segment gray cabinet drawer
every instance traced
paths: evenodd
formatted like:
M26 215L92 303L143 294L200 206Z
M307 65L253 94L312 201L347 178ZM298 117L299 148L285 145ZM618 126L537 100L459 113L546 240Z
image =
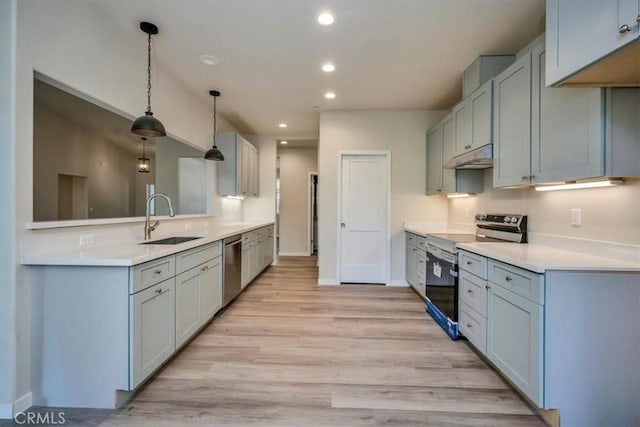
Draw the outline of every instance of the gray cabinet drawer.
M458 256L459 258L458 262L459 266L459 269L462 269L474 274L479 277L483 279L487 279L487 258L482 256L471 253L464 251L460 251Z
M460 304L459 317L459 327L460 331L482 354L486 354L487 345L486 332L486 319L469 306L463 302Z
M175 256L170 256L138 265L130 268L129 289L130 294L136 293L151 286L174 276L175 274Z
M487 307L487 281L480 278L466 271L462 270L459 273L459 291L460 299L466 304L471 307L481 315L486 317Z
M416 246L416 240L417 236L411 233L406 232L406 244L412 246Z
M252 235L252 233L251 232L247 232L242 234L242 242L243 244L247 244L251 241Z
M269 235L273 235L274 231L274 226L272 225L264 228L265 232L264 231L264 235L269 236Z
M222 246L221 241L215 241L217 242L197 247L187 251L181 252L176 255L176 274L179 274L212 259L222 254Z
M536 273L496 261L490 259L489 264L489 281L511 291L539 304L544 304L544 275Z
M416 247L417 247L422 250L426 250L426 238L422 236L416 236Z

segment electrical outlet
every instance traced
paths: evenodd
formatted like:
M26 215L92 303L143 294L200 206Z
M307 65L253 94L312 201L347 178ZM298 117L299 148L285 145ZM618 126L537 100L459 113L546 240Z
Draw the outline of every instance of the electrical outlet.
M581 226L581 209L579 208L572 208L571 211L571 225L574 226Z
M82 246L89 245L94 243L94 235L92 234L87 234L85 235L80 235L79 240L79 245Z

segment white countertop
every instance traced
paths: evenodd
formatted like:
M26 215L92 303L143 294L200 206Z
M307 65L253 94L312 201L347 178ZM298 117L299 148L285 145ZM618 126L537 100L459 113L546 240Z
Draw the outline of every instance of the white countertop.
M214 226L208 229L206 233L185 231L178 233L166 234L154 233L152 241L175 236L201 237L201 238L178 244L172 245L139 244L144 241L131 241L113 242L99 245L81 246L67 246L61 247L54 245L44 247L36 253L32 253L21 258L21 263L25 265L90 266L132 266L170 255L232 236L273 224L273 222L266 222L262 223L238 223Z
M439 225L429 226L423 226L413 225L411 226L406 226L404 230L424 237L428 234L475 234L474 231L470 231L467 229L445 226L447 225L437 226Z
M595 254L556 248L547 245L531 243L522 244L487 242L476 242L474 243L463 243L457 244L458 248L465 250L535 272L540 273L551 270L590 271L617 271L640 272L640 251L634 255L614 258L599 256Z

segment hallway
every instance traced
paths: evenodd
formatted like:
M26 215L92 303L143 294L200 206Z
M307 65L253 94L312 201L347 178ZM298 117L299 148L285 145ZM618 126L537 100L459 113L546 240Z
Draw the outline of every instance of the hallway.
M344 426L409 425L537 426L543 424L505 383L477 357L464 342L452 342L427 314L421 301L409 288L391 288L375 285L345 285L338 287L317 287L316 257L281 257L277 266L271 266L150 382L127 408L117 411L69 411L67 424L115 426L148 425L202 425Z

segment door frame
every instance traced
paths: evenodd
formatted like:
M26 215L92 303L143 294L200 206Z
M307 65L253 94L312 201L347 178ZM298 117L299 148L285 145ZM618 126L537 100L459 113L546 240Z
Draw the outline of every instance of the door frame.
M385 263L384 267L385 285L390 287L391 281L391 273L390 268L391 254L391 178L392 174L391 165L391 150L339 150L337 157L338 161L337 174L337 201L336 224L335 222L337 236L336 243L336 268L337 284L341 286L342 275L341 264L342 241L341 222L343 222L341 216L342 210L342 161L345 156L375 156L384 157L385 164L387 172L386 193L386 206L385 247Z
M313 255L313 247L311 242L313 233L313 203L311 189L312 182L313 176L318 176L318 172L317 171L308 173L307 188L307 252L309 256ZM315 196L317 202L317 196L318 192L316 187ZM315 236L315 237L317 241L317 236Z

